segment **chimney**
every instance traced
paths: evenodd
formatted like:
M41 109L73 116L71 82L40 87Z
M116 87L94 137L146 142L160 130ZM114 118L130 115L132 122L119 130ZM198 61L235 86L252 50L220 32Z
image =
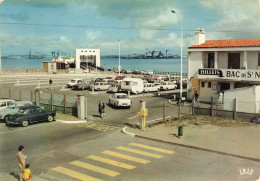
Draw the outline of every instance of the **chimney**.
M205 34L204 29L197 28L196 32L195 33L195 45L197 45L205 43Z

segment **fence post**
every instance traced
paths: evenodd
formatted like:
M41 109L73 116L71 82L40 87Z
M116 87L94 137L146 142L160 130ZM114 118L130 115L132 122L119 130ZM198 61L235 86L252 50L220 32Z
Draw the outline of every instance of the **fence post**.
M19 89L19 100L22 100L22 91L23 90Z
M166 109L166 105L164 101L163 106L163 122L165 122Z
M53 112L53 94L51 92L51 109Z
M41 95L40 94L40 90L36 89L35 92L35 104L38 106L40 106Z
M64 94L64 109L63 107L64 111L63 111L65 115L66 113L66 94Z
M84 98L85 108L85 118L86 120L88 116L87 115L87 100L88 99Z
M234 103L233 116L233 120L236 120L236 110L237 104L236 106L237 102L236 98L234 99Z
M210 112L211 115L209 116L213 116L213 95L211 98L211 114Z
M11 99L11 87L9 87L9 99Z
M31 102L33 102L33 91L31 91Z
M195 98L193 94L192 98L192 102L191 107L192 111L192 115L194 115L194 103L195 101L194 100Z

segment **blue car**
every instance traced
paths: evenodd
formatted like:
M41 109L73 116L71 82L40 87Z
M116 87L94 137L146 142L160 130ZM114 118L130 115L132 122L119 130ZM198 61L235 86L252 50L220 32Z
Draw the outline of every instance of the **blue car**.
M55 120L56 112L54 111L46 111L41 108L42 107L36 106L25 106L19 108L19 112L17 114L11 115L6 118L6 125L20 125L24 127L28 126L29 124L34 123L46 121L51 122L54 120Z

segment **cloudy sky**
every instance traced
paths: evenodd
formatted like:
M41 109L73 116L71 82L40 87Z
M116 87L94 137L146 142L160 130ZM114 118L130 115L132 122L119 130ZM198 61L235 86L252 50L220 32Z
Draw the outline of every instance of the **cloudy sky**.
M176 55L180 50L180 21L176 14L171 13L171 9L177 11L182 20L184 41L184 50L194 43L194 33L197 28L203 28L206 32L206 39L210 40L215 39L246 38L260 38L260 6L258 0L148 0L0 0L0 38L2 55L17 54L28 54L31 48L33 53L40 52L50 54L51 51L75 52L75 48L84 48L88 47L101 49L102 55L117 54L119 48L115 42L117 40L124 41L121 48L121 54L136 53L144 53L148 50L169 50Z

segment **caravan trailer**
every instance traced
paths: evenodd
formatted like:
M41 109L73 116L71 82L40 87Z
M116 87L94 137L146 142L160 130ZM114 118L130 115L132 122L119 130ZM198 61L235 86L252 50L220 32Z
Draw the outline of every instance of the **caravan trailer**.
M144 88L144 84L142 79L138 78L126 78L122 80L121 85L121 90L122 92L126 92L130 91L130 93L139 94L137 93L142 93Z

